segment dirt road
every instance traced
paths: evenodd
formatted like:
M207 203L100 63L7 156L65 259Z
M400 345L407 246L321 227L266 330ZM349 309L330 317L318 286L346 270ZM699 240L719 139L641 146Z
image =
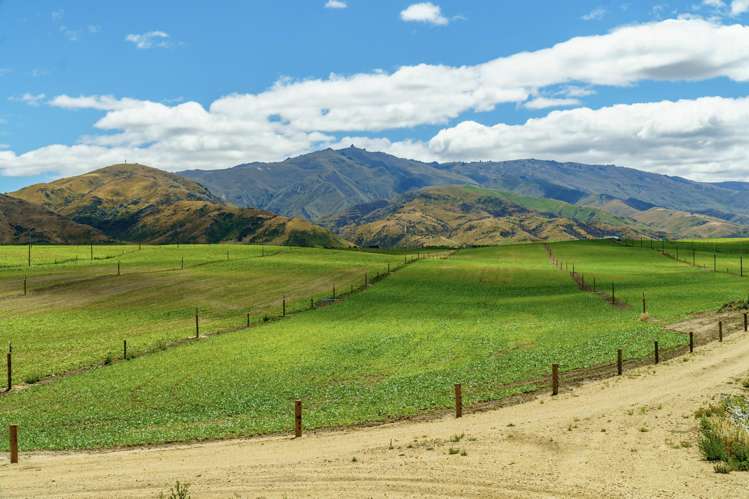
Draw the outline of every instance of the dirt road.
M50 453L22 454L22 464L10 466L5 455L0 462L0 496L157 497L177 480L190 483L193 497L388 497L400 496L505 497L749 497L749 473L715 474L710 464L701 461L696 445L696 423L692 412L720 393L742 390L737 380L749 374L749 333L737 333L718 343L699 348L694 354L662 364L626 372L623 377L586 384L553 398L545 395L525 404L464 416L461 420L450 417L424 422L406 422L376 427L309 434L298 440L282 437L97 453Z

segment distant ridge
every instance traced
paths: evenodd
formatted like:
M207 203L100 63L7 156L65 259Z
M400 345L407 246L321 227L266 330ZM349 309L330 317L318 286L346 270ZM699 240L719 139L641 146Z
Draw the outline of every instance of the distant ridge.
M253 206L289 216L303 217L315 222L341 214L356 206L390 200L410 191L432 186L471 185L533 197L557 200L580 206L591 206L622 215L615 209L619 201L639 213L633 219L668 237L708 237L746 235L749 224L749 182L706 183L611 165L591 165L530 159L507 161L429 163L399 158L386 153L365 151L354 146L337 150L327 149L274 163L249 163L222 170L199 170L183 171L178 174L199 182L221 199L242 206Z

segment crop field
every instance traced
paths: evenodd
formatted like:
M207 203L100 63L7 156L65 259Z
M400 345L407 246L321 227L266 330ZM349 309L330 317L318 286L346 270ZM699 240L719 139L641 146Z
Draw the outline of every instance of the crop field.
M599 295L579 290L569 274L552 266L541 243L461 250L444 259L422 259L329 306L307 311L310 295L329 298L333 281L341 292L352 285L360 286L363 273L383 272L387 264L403 264L403 255L334 250L242 247L237 246L155 247L121 255L123 275L112 274L112 261L64 264L45 271L32 267L33 279L54 283L23 296L4 297L0 302L7 323L0 339L13 332L15 373L55 372L100 361L110 351L115 354L112 362L0 396L1 419L21 425L24 449L96 448L248 436L289 431L293 426L293 400L303 399L306 429L383 421L446 409L453 404L453 383L461 383L466 406L546 387L550 363L559 363L563 372L612 363L619 347L627 359L649 357L655 339L663 349L685 345L685 336L664 330L666 325L695 311L715 310L724 303L745 298L748 281L731 274L707 272L652 251L603 241L550 244L555 255L605 287L614 281L618 298L632 306L612 306ZM136 348L166 339L191 337L195 305L205 311L206 332L223 328L234 331L139 353ZM247 310L278 314L282 294L287 294L298 313L266 323L255 313L252 328L241 327ZM118 349L122 338L132 339L137 356L124 362ZM640 321L640 298L645 291L651 320ZM22 269L8 269L8 279L17 279ZM184 272L173 262L187 254ZM272 256L260 257L257 251L268 251Z
M625 242L630 247L662 252L685 264L716 272L730 273L742 276L749 276L749 239L743 238L733 239L714 239L671 241L647 240L637 241L631 240Z
M13 344L14 382L32 382L49 376L122 358L124 340L128 341L128 355L137 355L195 336L195 310L199 312L201 335L246 328L248 313L253 326L281 314L285 295L289 314L309 307L310 298L316 302L331 295L334 285L340 294L362 285L365 272L373 277L403 263L403 256L397 255L302 248L263 247L241 245L151 246L96 246L91 260L89 247L36 246L32 248L33 266L27 267L27 247L0 247L4 266L0 270L0 344ZM27 295L22 294L26 277Z

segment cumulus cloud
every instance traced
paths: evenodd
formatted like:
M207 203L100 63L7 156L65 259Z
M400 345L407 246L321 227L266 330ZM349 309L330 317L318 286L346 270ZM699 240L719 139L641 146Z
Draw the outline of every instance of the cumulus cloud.
M205 106L195 102L182 102L177 105L111 96L56 96L49 105L67 109L94 109L103 113L91 133L72 146L52 145L21 154L5 150L0 157L0 173L21 175L50 172L72 174L128 159L171 170L190 168L221 168L252 160L276 160L340 142L338 137L372 136L374 132L428 125L446 125L467 112L488 112L503 103L543 107L576 105L578 100L594 92L595 85L628 86L644 80L685 81L723 77L740 82L749 81L749 27L720 25L696 19L674 20L624 27L603 35L577 37L539 51L519 53L472 66L420 65L402 67L392 72L380 71L343 76L334 74L325 79L282 80L262 93L227 95ZM554 112L515 128L501 123L492 128L468 122L447 128L425 144L418 141L390 142L385 139L367 139L399 154L427 159L506 159L535 153L529 142L557 144L557 148L537 152L562 158L626 163L632 166L652 166L665 157L670 168L691 164L694 158L707 169L694 171L701 176L712 170L718 176L732 167L724 147L716 150L718 160L703 163L706 157L681 145L675 148L683 157L668 154L671 149L635 146L645 153L661 155L640 164L641 157L629 156L611 147L595 148L605 140L596 137L596 128L582 117L606 112L581 109ZM566 126L547 130L554 140L527 139L538 124L556 121ZM511 132L518 140L515 148L497 142L497 130ZM726 109L721 100L699 101L704 116L710 106ZM627 119L625 108L609 111L608 120ZM740 125L745 131L747 123L736 120L726 124L726 131ZM676 121L672 126L686 128L689 121ZM460 133L464 130L476 131L476 137ZM482 147L470 145L484 139ZM587 150L579 148L587 140Z
M345 1L337 0L328 0L325 5L325 8L332 9L344 9L348 7L348 5Z
M156 30L140 34L128 34L125 38L126 41L134 44L139 49L162 48L167 48L171 46L169 39L170 35L163 31Z
M536 158L601 163L612 163L698 179L745 178L749 163L749 137L745 132L749 124L749 98L704 97L698 99L608 106L600 109L580 108L553 112L542 118L529 120L521 125L497 124L489 127L473 121L467 121L441 131L425 144L430 156L447 160L486 160L500 158Z
M422 3L416 3L409 6L400 13L401 20L405 22L418 22L436 25L446 25L449 23L449 19L442 15L441 7L430 2L424 2Z
M739 15L745 13L749 10L749 0L733 0L731 4L731 15Z
M40 105L47 96L43 93L37 94L25 93L19 96L13 96L9 97L9 101L24 103L35 107Z

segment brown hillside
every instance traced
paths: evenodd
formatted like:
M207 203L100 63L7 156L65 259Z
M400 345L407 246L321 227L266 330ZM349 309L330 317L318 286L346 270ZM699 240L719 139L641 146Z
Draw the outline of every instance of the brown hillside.
M13 197L0 194L0 244L50 243L68 244L81 243L87 243L91 241L107 241L107 237L94 228L76 223L44 208Z
M359 245L387 247L400 246L414 247L437 246L488 245L508 242L582 239L647 233L638 224L595 209L578 207L554 200L531 198L469 186L452 186L427 188L405 196L391 203L357 207L338 217L326 220L326 226L333 227L345 238Z
M33 185L15 192L12 196L41 206L73 220L96 228L114 239L129 241L158 242L204 242L245 241L338 247L346 244L329 231L306 222L278 216L269 212L248 208L240 208L226 205L201 185L191 180L143 165L133 164L119 164L74 177L61 179L50 183Z

